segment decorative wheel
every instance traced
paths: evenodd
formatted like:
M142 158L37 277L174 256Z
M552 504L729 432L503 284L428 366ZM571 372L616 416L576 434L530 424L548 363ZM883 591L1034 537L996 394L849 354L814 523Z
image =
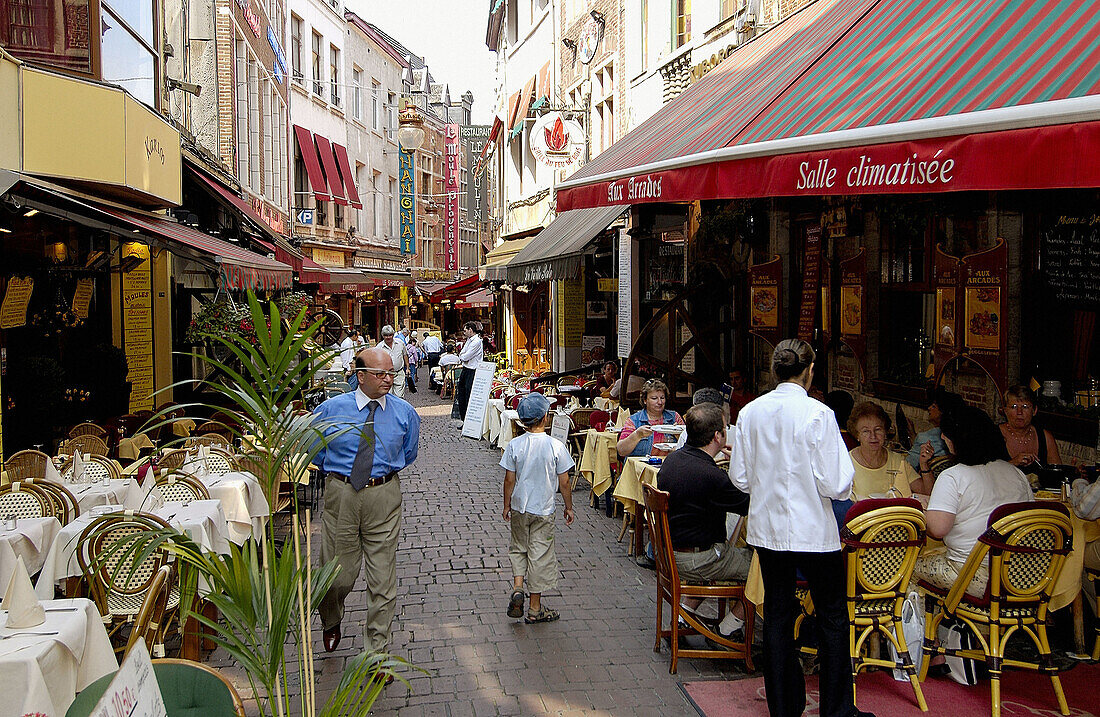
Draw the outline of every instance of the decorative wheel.
M344 328L344 322L338 313L331 309L326 308L318 313L312 314L309 318L309 322L312 323L318 321L322 322L317 335L318 342L325 346L330 346L337 343Z

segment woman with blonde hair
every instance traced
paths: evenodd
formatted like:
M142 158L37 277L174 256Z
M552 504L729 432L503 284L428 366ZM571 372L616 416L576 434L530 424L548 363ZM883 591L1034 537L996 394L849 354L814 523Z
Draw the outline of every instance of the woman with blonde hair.
M630 456L644 456L649 454L658 437L663 438L662 434L654 432L652 426L661 425L684 425L684 419L676 412L665 408L667 400L668 386L660 379L650 379L643 384L641 391L643 408L629 417L620 432L620 436L616 446L618 454L623 457Z
M887 441L892 433L892 423L886 411L879 404L868 401L857 405L850 415L847 425L849 432L857 438L859 444L849 452L855 471L852 496L856 501L874 497L909 497L915 492L927 495L931 492L932 477L930 468L927 473L927 482L915 472L905 459L905 455L891 451L887 447ZM921 454L922 469L927 466L932 457L930 448Z

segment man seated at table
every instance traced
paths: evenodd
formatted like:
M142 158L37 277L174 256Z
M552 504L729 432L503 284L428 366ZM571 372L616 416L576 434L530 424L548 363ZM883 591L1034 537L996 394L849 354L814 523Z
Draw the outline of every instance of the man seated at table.
M437 393L441 391L448 378L448 372L452 367L461 365L461 361L455 351L456 345L452 342L448 342L445 348L445 352L440 356L437 366L432 369L429 380L429 388Z
M1075 514L1083 520L1088 521L1100 520L1100 479L1092 483L1082 477L1073 481L1070 497L1071 506ZM1100 570L1100 540L1094 540L1087 543L1085 547L1083 563L1085 568L1091 570ZM1082 579L1082 588L1089 598L1089 604L1095 607L1097 589L1095 583L1088 579ZM1100 615L1095 617L1100 620Z
M745 580L753 557L751 548L739 548L734 545L735 536L726 541L726 513L731 512L744 516L748 513L749 496L733 486L727 474L715 462L715 458L726 446L726 416L720 407L707 401L690 408L685 415L687 438L687 446L666 456L657 478L657 487L670 494L668 516L671 541L678 572L684 581L724 581ZM739 602L719 625L718 633L731 638L743 624L742 607ZM693 599L684 601L684 607L694 610L702 600Z

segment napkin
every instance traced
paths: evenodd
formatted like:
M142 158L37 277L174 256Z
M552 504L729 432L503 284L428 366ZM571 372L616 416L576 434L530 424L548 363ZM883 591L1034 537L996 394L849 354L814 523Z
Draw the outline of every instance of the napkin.
M28 628L42 624L45 620L45 611L36 596L22 557L20 555L8 584L0 609L8 611L6 628Z
M73 453L73 459L72 476L71 481L75 483L80 482L83 478L85 470L85 466L82 457L81 452L78 450Z
M62 479L52 459L46 461L45 474L45 480L56 483L60 483Z

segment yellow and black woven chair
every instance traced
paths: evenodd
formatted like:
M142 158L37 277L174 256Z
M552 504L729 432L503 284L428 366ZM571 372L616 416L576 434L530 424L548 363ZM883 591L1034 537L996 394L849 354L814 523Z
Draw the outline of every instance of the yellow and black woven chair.
M1004 667L1044 672L1050 676L1061 714L1070 713L1052 656L1046 629L1048 604L1054 587L1072 545L1072 527L1067 508L1059 502L1040 501L1002 505L990 515L987 531L979 538L951 591L940 590L922 581L920 585L928 592L926 603L924 653L920 678L925 677L931 656L943 654L984 661L990 674L993 717L1001 715L1000 680ZM956 619L970 630L978 644L977 649L955 650L936 644L937 627L946 616ZM1027 662L1005 658L1005 646L1011 636L1020 631L1032 639L1039 652L1039 663ZM980 566L988 560L989 580L986 594L979 599L964 592Z
M668 521L669 494L643 483L645 508L656 560L657 595L655 652L660 652L662 638L668 638L671 652L670 674L676 674L678 657L743 660L749 673L754 670L751 653L755 614L753 604L744 597L745 582L721 582L697 583L683 582L679 576L673 553ZM717 624L724 616L727 604L731 600L741 602L745 610L744 640L736 643L718 633ZM682 606L681 597L717 599L719 606L717 621L712 624ZM701 634L720 646L712 649L681 649L679 636ZM663 629L663 605L666 601L670 607L670 629ZM681 627L680 619L687 625Z
M207 452L207 469L210 474L217 475L223 475L227 473L238 471L237 462L235 456L227 450L214 446L210 446Z
M45 477L47 461L51 460L50 456L38 450L29 449L13 453L4 463L4 471L9 481L15 481L31 479L41 479Z
M155 550L137 562L138 551L132 543L133 536L144 532L170 529L169 523L156 516L127 510L98 517L91 522L78 539L76 557L92 598L96 604L110 635L115 636L123 626L135 624L147 594L153 586L157 572L166 565L175 570L176 557L164 549ZM171 584L165 610L172 614L179 606L180 593L178 583ZM163 652L163 633L170 620L164 619L155 643L154 654Z
M53 515L54 511L53 499L39 486L31 482L16 481L7 485L0 487L0 517L5 518L11 516L20 519L40 518Z
M157 476L155 484L164 502L178 502L186 504L196 500L209 500L209 491L202 482L193 476L179 472L164 471Z

